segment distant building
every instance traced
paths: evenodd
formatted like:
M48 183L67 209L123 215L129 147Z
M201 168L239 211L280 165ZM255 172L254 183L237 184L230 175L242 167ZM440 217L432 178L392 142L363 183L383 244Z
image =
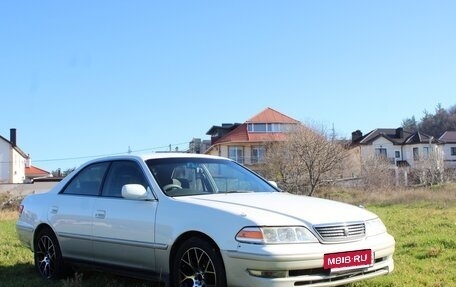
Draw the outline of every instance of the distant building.
M206 150L208 150L211 145L211 141L209 140L202 140L199 138L193 138L190 142L188 151L189 153L204 154Z
M52 176L49 172L43 170L32 166L30 156L21 150L17 145L17 132L15 128L10 128L10 140L0 136L0 183L21 183L30 182L37 177L41 177Z
M456 131L446 131L439 139L443 147L444 160L444 164L446 168L456 168Z
M352 148L359 149L359 155L361 161L374 156L386 159L394 166L407 166L414 168L417 163L428 156L434 150L439 148L439 141L431 136L418 131L414 132L408 131L401 128L378 128L364 135L360 130L352 132L352 140L351 144Z
M257 170L258 165L264 163L267 145L276 142L283 141L286 137L285 133L289 131L295 126L300 124L300 122L271 108L267 108L244 123L224 124L220 126L212 126L206 134L211 135L211 146L206 150L206 154L216 155L226 157L234 160L253 169Z

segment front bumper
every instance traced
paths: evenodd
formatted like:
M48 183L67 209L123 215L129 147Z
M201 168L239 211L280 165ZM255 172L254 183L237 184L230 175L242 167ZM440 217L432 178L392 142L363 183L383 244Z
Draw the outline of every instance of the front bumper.
M228 286L236 287L247 286L276 287L307 286L311 287L336 286L388 274L394 270L393 256L395 243L393 238L388 233L368 239L349 243L333 244L304 244L282 245L264 245L240 244L236 250L221 251L227 273ZM370 249L374 250L375 261L374 265L368 268L349 270L342 272L332 273L328 270L323 269L323 254L357 250ZM252 271L270 271L275 274L279 273L285 275L273 278L254 276Z

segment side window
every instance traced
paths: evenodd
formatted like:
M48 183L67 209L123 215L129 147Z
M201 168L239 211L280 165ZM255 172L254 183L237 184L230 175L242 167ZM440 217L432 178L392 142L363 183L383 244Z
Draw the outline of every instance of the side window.
M62 192L63 194L84 195L88 195L95 196L99 195L100 190L103 179L106 171L109 164L107 161L103 163L99 163L88 166L85 168L75 176Z
M109 170L104 187L102 192L102 196L111 197L122 197L121 192L123 186L127 184L141 184L147 189L148 186L147 181L141 169L137 163L132 161L114 161Z

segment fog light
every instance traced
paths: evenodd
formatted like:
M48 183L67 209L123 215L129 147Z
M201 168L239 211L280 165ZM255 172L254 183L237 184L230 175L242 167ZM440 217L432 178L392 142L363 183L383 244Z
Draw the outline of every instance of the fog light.
M248 269L249 274L252 276L266 278L281 278L288 277L288 271L274 270L273 271L269 270L254 270Z

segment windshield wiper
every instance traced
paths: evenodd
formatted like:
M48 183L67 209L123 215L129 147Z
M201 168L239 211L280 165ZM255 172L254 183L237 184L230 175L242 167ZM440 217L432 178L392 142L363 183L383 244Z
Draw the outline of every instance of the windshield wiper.
M231 191L220 192L223 193L252 193L255 191L249 190L229 190Z

